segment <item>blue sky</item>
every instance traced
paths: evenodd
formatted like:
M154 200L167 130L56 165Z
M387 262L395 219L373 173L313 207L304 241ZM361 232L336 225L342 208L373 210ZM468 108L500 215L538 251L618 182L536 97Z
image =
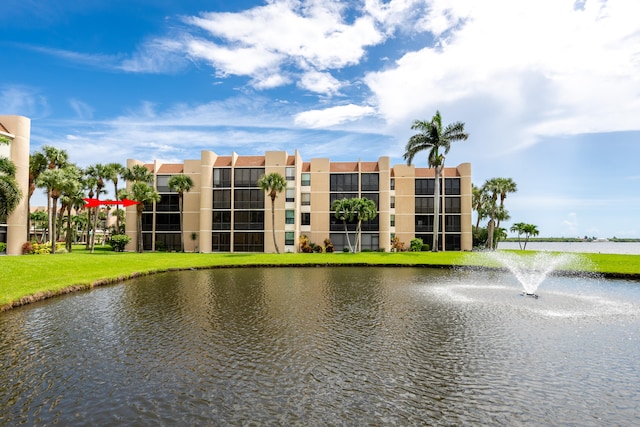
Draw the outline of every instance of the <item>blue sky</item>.
M32 119L32 152L47 143L68 150L71 160L82 166L100 162L159 159L170 162L199 158L202 149L228 154L254 155L269 150L300 151L303 158L329 157L333 160L374 160L385 155L400 164L413 120L429 120L439 109L445 123L462 121L471 138L454 143L445 164L472 163L474 184L480 185L492 177L511 177L518 185L518 192L507 197L506 206L514 222L536 223L542 236L640 237L640 23L640 2L633 0L386 0L334 1L164 0L6 0L0 46L5 60L0 71L0 114L22 114ZM426 166L426 155L415 159L416 166Z

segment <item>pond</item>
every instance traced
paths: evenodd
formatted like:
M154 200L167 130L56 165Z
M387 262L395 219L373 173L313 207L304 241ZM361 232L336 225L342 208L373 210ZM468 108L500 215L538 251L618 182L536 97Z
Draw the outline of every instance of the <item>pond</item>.
M522 296L516 278L502 272L403 268L322 268L221 269L164 273L22 307L0 315L0 425L250 425L551 425L630 425L640 423L640 283L592 278L547 277L538 290L539 299Z

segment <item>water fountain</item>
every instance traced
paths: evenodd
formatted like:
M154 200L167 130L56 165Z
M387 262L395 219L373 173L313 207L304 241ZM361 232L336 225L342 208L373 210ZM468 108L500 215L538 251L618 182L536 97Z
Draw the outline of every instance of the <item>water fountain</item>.
M522 295L532 297L537 299L539 296L536 292L541 283L546 279L548 275L558 268L567 265L576 261L576 255L572 254L561 254L546 252L538 252L532 255L520 255L510 252L501 252L497 251L488 253L491 259L497 261L511 272L517 279L523 288Z

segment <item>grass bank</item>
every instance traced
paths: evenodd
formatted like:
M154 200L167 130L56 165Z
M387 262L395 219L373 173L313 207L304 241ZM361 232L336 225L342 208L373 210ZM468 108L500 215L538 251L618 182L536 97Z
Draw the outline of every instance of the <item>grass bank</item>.
M210 254L188 253L117 253L102 247L93 254L79 248L70 253L51 255L35 255L11 257L6 256L0 257L0 311L57 295L101 285L115 283L138 276L173 270L202 268L260 266L350 265L375 266L411 266L444 267L458 266L501 267L498 263L477 252L376 253L372 252L355 254L342 253L328 254L258 254L222 253ZM585 261L579 271L602 273L611 276L640 279L640 255L581 254ZM531 256L535 251L512 251Z

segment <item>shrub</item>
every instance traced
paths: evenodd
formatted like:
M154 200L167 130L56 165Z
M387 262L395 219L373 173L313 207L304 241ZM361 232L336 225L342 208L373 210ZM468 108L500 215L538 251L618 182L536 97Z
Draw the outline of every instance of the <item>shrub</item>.
M323 243L324 243L326 253L333 253L334 251L334 246L330 238L326 238Z
M424 241L420 238L415 238L410 241L410 251L413 252L418 252L422 250L423 242Z
M5 252L7 247L6 243L2 242L0 242L0 252Z
M350 252L349 248L347 247L343 247L343 252L346 253Z
M319 245L314 244L316 243L311 243L311 247L313 252L316 253L322 253L323 251L323 247Z
M405 251L405 246L404 242L401 242L399 238L397 236L393 236L395 237L391 240L391 244L392 250L393 250L397 252Z
M130 237L126 235L112 235L109 240L109 243L113 250L117 252L123 252L127 244L131 241L131 237Z
M426 252L430 251L430 245L428 244L423 244L421 250L422 251L426 251Z
M311 247L309 238L305 235L304 234L299 237L299 247L301 252L306 253L311 253L312 251L312 247Z
M25 242L22 246L22 254L24 255L29 254L33 254L33 246L31 242Z

